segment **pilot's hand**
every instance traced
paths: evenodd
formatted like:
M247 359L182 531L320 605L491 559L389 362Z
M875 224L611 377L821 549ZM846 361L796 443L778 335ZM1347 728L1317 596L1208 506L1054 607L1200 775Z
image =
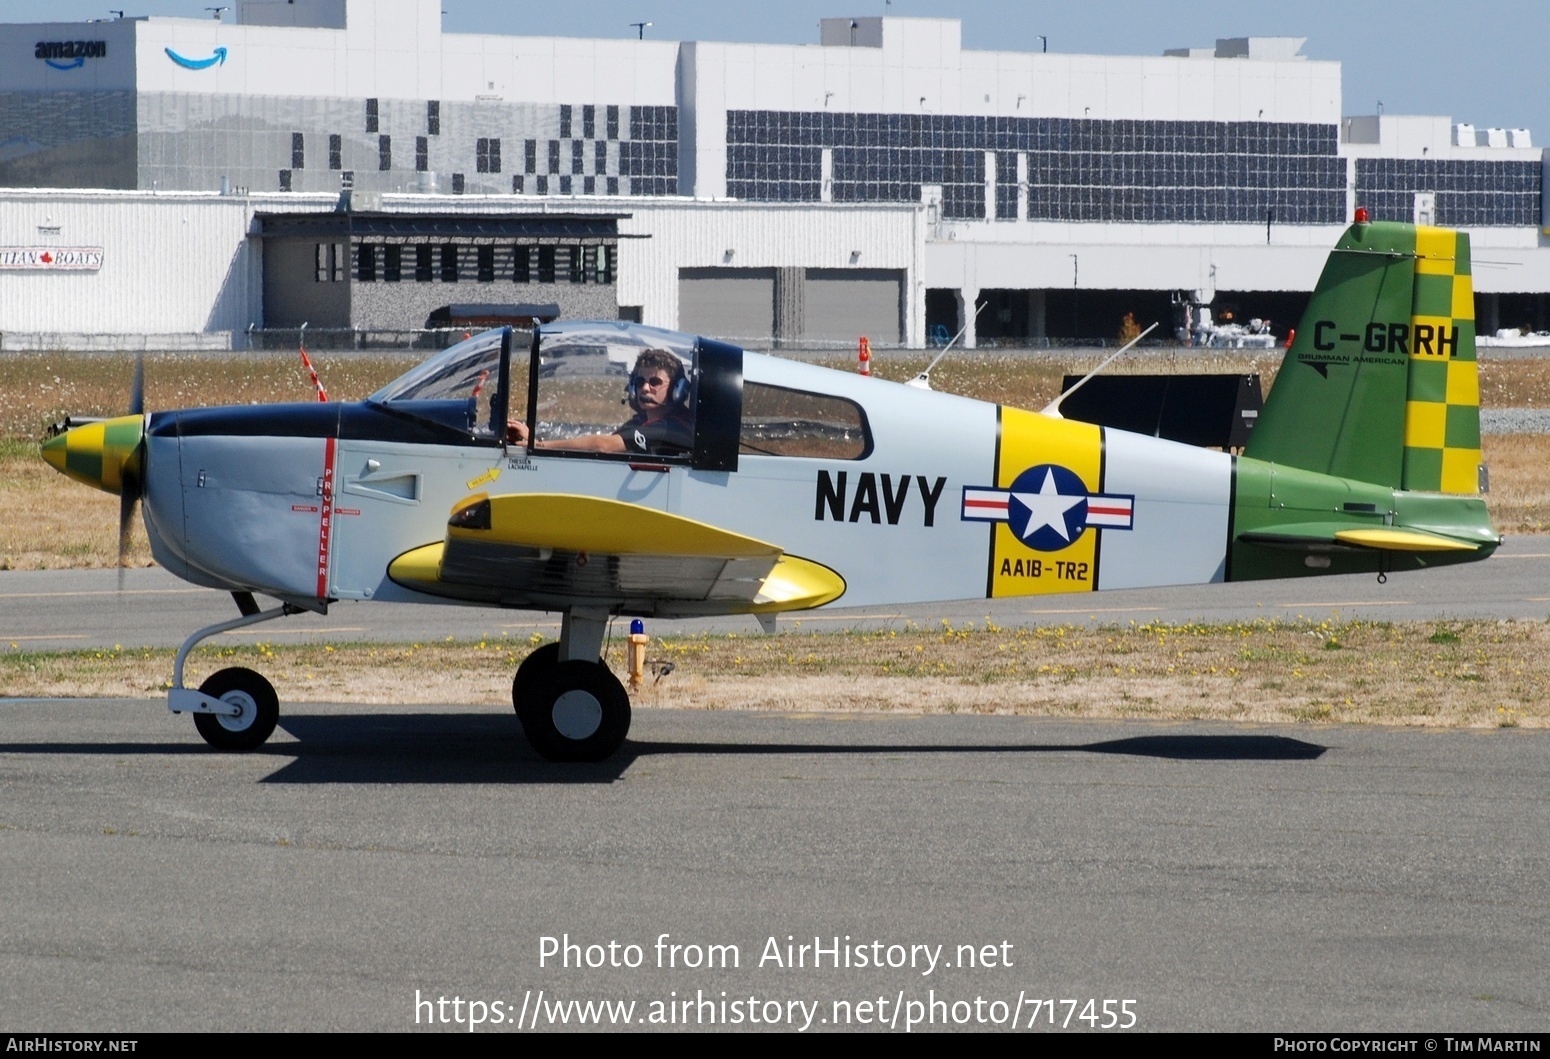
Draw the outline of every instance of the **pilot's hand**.
M531 433L527 425L521 421L512 419L507 422L506 431L508 443L524 445L528 442Z

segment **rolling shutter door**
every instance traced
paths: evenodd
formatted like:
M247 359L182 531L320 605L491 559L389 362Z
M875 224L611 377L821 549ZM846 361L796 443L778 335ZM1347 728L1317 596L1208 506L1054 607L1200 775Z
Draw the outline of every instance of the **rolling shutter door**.
M804 294L804 339L853 342L860 336L866 336L873 341L892 343L902 341L901 302L902 272L892 270L841 269L808 269Z
M679 330L715 338L731 340L766 339L774 333L775 293L775 269L692 268L679 270Z

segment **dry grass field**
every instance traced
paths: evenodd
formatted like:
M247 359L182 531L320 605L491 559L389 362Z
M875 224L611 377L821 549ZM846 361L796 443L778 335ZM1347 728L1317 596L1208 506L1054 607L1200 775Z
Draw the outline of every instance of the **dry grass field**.
M1181 624L1067 625L1011 629L989 623L812 634L793 618L782 635L671 638L652 643L648 656L675 669L631 698L637 708L992 714L1297 723L1367 723L1439 727L1544 727L1550 724L1550 705L1540 693L1550 675L1550 622L1315 622L1298 620ZM250 665L273 680L282 702L463 703L510 707L510 673L537 641L500 639L475 643L283 645L264 642L202 650L193 657L189 676L196 681L226 665ZM127 648L99 651L35 652L0 643L0 684L10 696L160 696L171 672L173 651ZM620 670L617 645L607 657Z

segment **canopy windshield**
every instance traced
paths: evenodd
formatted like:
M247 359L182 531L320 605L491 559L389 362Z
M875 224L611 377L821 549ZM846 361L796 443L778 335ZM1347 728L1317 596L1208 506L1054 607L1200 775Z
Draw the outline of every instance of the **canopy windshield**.
M501 389L501 347L503 330L497 329L476 335L445 350L403 375L372 395L368 400L389 406L410 415L434 420L481 437L499 437L503 429L503 412L496 407ZM526 337L513 334L512 345L519 355L527 344Z

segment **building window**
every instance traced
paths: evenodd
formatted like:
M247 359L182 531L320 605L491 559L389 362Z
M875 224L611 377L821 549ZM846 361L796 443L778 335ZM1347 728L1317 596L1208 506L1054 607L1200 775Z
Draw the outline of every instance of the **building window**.
M524 141L524 171L527 173L536 173L537 169L537 141L533 139L528 139Z
M465 183L464 174L455 172L452 176L452 192L455 194L463 194L465 189Z
M483 173L499 173L501 169L501 143L499 138L479 138L476 142L476 171Z
M525 284L531 282L531 248L517 244L513 249L513 258L514 262L513 279L516 283Z
M342 135L332 133L329 137L329 159L328 166L330 170L342 170Z
M606 126L605 135L607 140L617 140L619 136L619 107L615 105L609 105L606 109Z
M548 174L555 174L559 172L560 168L560 145L558 140L552 140L548 142Z
M587 139L591 139L595 137L595 117L596 107L593 105L583 105L583 137Z
M391 159L391 136L387 135L380 135L378 147L379 151L379 171L386 171L390 170L392 166Z
M426 122L428 135L440 135L440 101L431 99L427 103Z
M419 172L428 172L428 137L416 137L415 169Z
M594 173L598 175L605 175L607 171L607 142L599 141L594 144Z
M365 132L374 133L379 131L379 112L378 99L369 97L366 101L365 126Z
M315 282L341 282L344 278L344 244L326 243L315 244Z
M512 194L522 194L524 191L524 177L519 174L512 177Z
M555 267L556 247L551 245L538 247L538 283L551 283L555 283Z
M483 245L476 248L477 268L477 276L478 282L485 283L493 282L495 278L495 247L491 245Z
M577 140L572 142L571 148L571 174L580 175L584 173L584 162L585 146L582 141Z
M596 248L595 265L595 282L599 284L611 284L614 280L613 269L614 247L600 246Z
M583 250L582 246L573 246L568 248L568 282L572 284L581 284L585 282L585 272Z
M358 282L375 282L377 277L376 260L376 247L366 244L361 244L356 249L357 266L356 277Z
M544 195L548 194L548 178L542 174L535 177L535 185L536 183L535 193L539 195Z
M279 170L279 190L283 192L288 192L292 190L292 170Z
M383 246L383 278L385 282L396 283L401 281L402 267L402 247L397 244Z
M293 132L291 139L291 152L292 158L291 169L303 169L305 165L305 141L304 134L300 132Z
M458 247L454 244L445 244L440 247L440 276L442 282L451 283L458 283Z
M415 250L415 282L431 282L433 278L434 266L434 248L429 245L416 245Z
M573 110L572 106L567 104L560 107L560 122L559 137L566 140L572 136L572 114Z
M569 175L559 176L559 194L566 195L572 194L572 179Z

